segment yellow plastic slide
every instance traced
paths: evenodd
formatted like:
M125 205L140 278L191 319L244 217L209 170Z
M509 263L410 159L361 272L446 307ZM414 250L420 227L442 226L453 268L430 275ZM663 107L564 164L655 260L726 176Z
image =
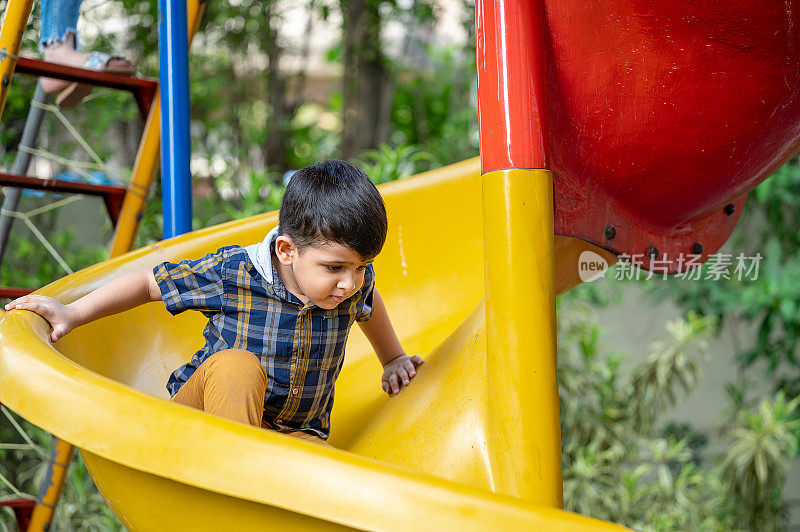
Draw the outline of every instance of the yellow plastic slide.
M308 530L349 528L369 530L624 530L618 526L534 504L517 495L518 485L536 481L538 454L534 445L526 445L527 456L513 458L534 473L529 478L511 478L497 465L510 458L494 453L486 432L493 405L487 404L481 186L477 159L381 187L391 222L386 246L376 262L377 283L405 349L426 359L412 385L393 398L381 391L379 363L358 328L353 327L336 393L329 448L223 419L167 401L166 378L201 346L204 317L193 311L172 318L159 302L80 327L54 345L48 340L49 324L33 313L15 310L0 318L0 400L23 417L80 448L84 462L112 510L129 530ZM70 302L125 272L183 258L197 258L224 245L257 243L277 221L277 213L269 213L161 242L73 274L37 292ZM608 254L577 240L556 238L557 292L578 283L576 268L581 250L591 249L611 260ZM518 393L509 383L508 395ZM537 423L516 418L517 423Z

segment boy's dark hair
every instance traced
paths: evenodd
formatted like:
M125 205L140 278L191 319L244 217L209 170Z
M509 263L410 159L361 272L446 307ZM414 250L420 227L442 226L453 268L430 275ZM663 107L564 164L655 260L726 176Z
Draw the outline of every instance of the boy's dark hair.
M282 199L279 215L280 234L288 235L300 250L318 241L336 242L352 249L363 259L373 259L381 250L386 239L388 223L384 203L378 191L365 173L350 163L339 160L328 160L302 168L293 174Z

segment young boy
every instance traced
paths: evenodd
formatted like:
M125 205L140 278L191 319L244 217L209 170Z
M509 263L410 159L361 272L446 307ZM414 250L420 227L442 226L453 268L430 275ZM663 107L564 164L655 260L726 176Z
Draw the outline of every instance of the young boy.
M345 343L352 323L357 320L384 368L381 387L391 396L410 383L423 359L405 354L391 325L383 301L374 286L373 258L381 251L387 235L387 218L382 198L368 177L352 164L333 159L301 169L293 175L282 200L278 224L261 243L246 247L228 245L198 260L185 260L123 275L67 306L45 296L25 296L6 305L6 310L23 309L36 312L50 322L54 342L81 324L149 302L162 300L173 315L190 309L201 311L209 319L204 331L205 344L188 362L172 373L167 384L171 400L234 420L283 432L322 444L328 437L335 382L343 362Z

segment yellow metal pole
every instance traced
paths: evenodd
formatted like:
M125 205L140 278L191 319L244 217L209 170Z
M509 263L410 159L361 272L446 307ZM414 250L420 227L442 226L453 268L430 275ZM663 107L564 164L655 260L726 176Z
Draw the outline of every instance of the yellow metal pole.
M159 163L161 134L160 127L160 90L156 94L147 119L143 135L134 165L130 184L122 205L110 251L110 256L115 257L128 251L133 247L135 237L138 231L139 223L144 212L150 189ZM188 35L190 45L199 27L206 1L189 0L187 5Z
M33 511L28 531L42 532L48 530L65 481L68 467L74 452L74 446L54 436L52 449L48 466L48 473L43 482L39 497Z
M555 292L553 185L551 171L510 169L487 172L482 179L483 200L486 306L487 377L489 398L489 452L496 491L555 507L563 507L559 412L556 359Z
M1 118L20 48L23 35L32 5L32 0L8 0L6 11L0 29L0 118Z
M150 188L153 181L159 160L160 138L160 93L157 92L150 109L145 126L143 135L135 161L131 178L118 219L110 250L110 258L123 254L132 248L139 224L147 202Z

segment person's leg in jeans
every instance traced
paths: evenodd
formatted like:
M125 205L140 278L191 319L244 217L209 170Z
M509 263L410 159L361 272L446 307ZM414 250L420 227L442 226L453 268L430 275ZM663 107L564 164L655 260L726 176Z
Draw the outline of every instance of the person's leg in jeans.
M77 50L77 23L82 0L41 0L41 32L39 47L46 61L75 66L81 65L85 59L85 54L80 54ZM69 85L69 81L47 78L41 78L42 88L49 94L58 93Z
M73 50L77 47L74 39L77 34L77 23L82 0L41 0L41 35L39 43L40 51L45 51L45 47L52 47L65 42L71 37L70 45Z
M111 58L107 60L99 60L104 63L93 66L85 64L90 54L78 52L77 24L82 0L41 0L41 34L39 45L46 61L78 67L89 67L99 70L106 70L129 74L134 72L133 65L125 59L119 58ZM43 90L49 94L56 94L70 86L74 86L73 82L49 78L42 78L41 82Z

